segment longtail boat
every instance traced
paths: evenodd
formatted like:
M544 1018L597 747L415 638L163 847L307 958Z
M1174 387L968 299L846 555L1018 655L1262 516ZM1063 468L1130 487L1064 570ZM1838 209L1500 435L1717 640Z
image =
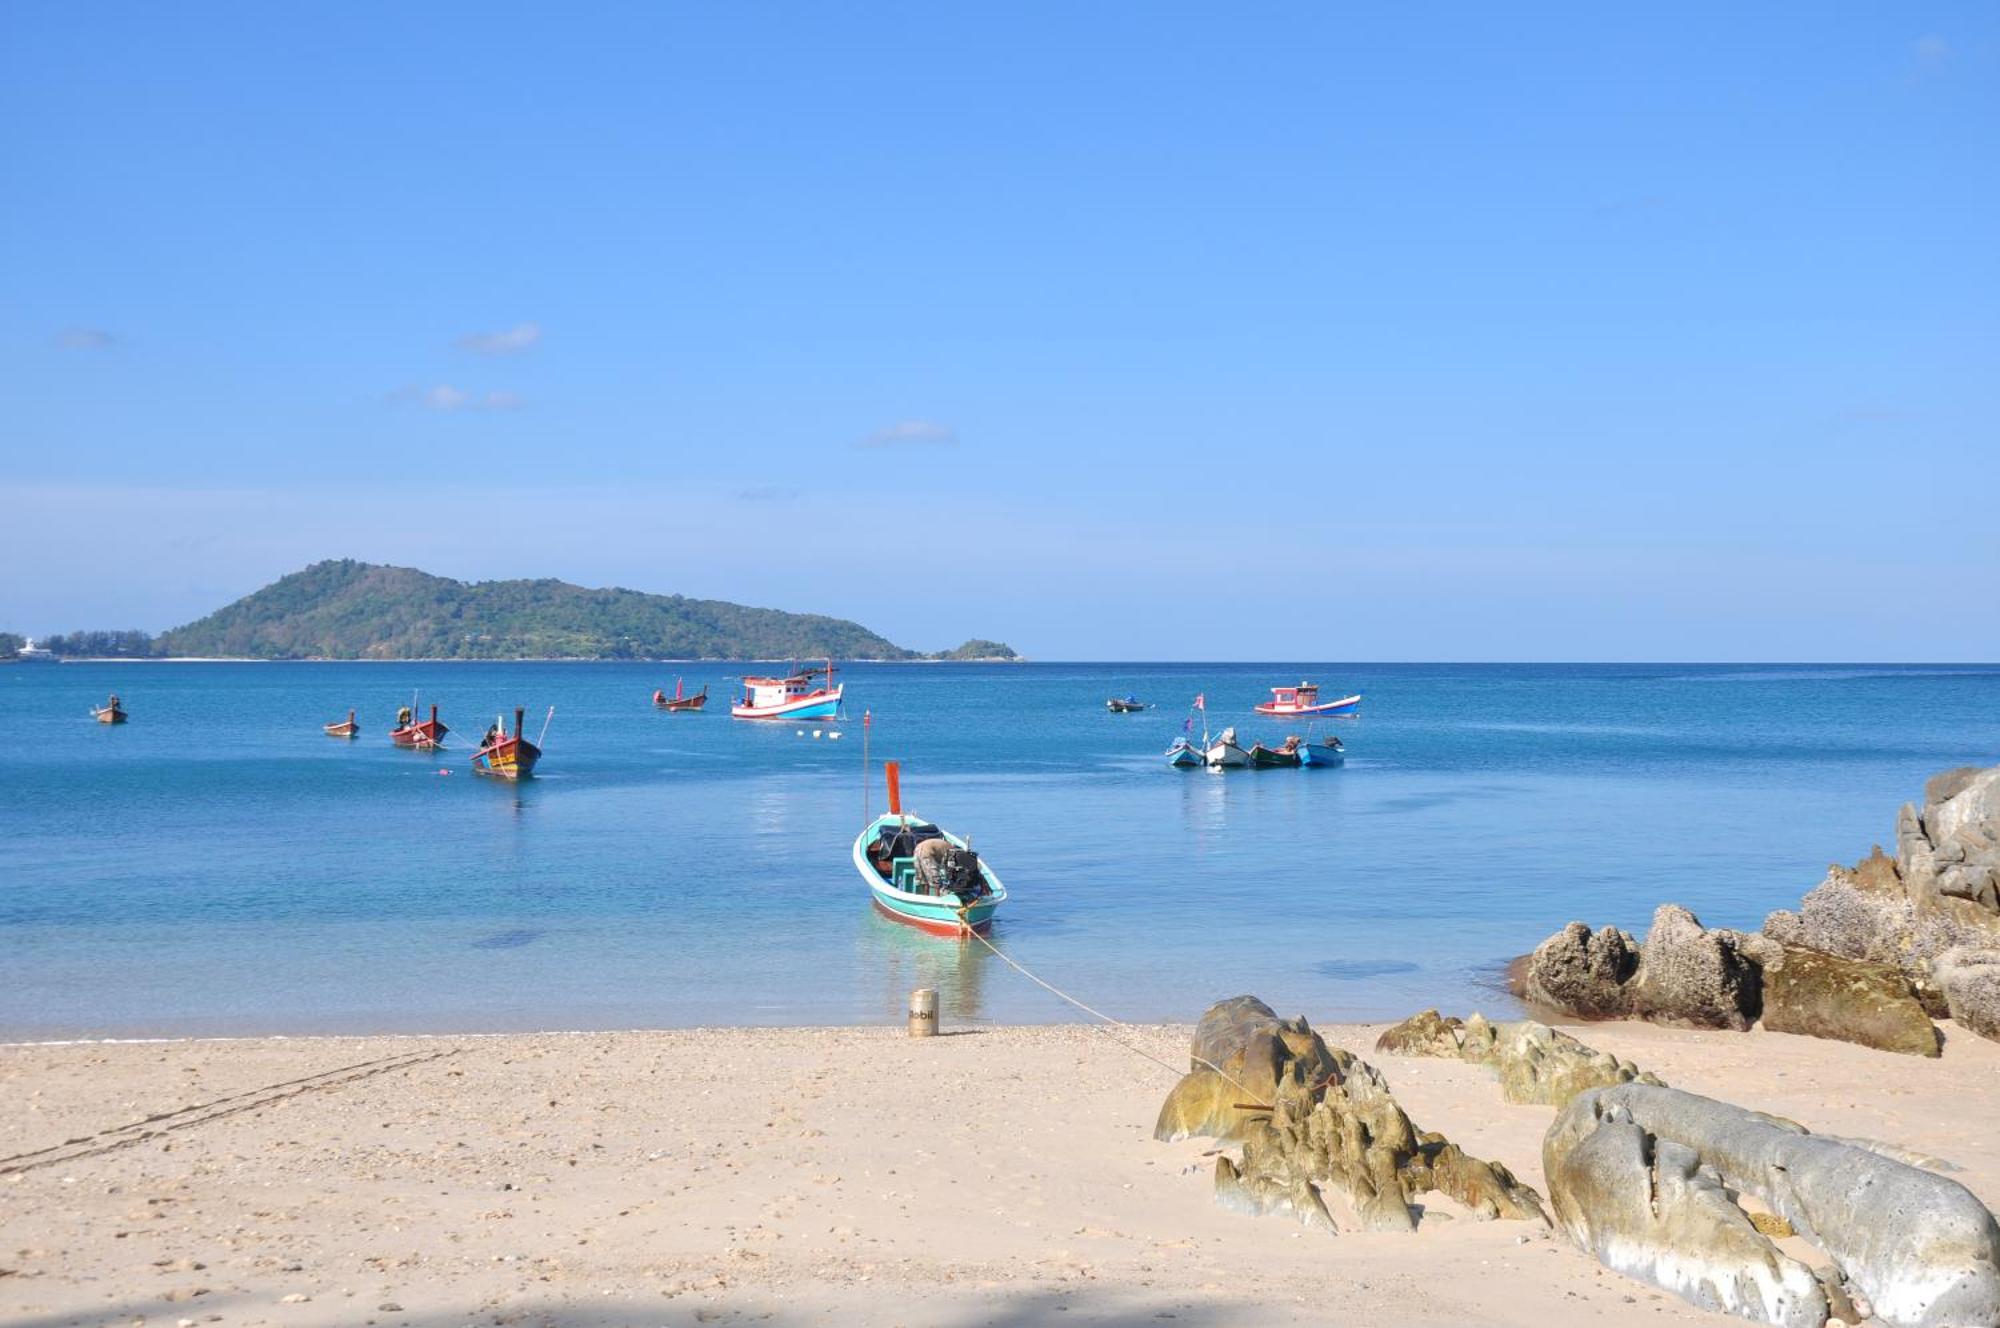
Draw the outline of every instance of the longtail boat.
M353 739L359 732L355 710L350 709L347 719L343 722L323 724L323 731L327 736Z
M1142 702L1130 696L1109 698L1106 702L1107 710L1113 713L1135 713L1142 712L1149 708L1148 703Z
M834 666L829 658L823 665L806 668L783 677L744 677L745 694L731 708L732 717L750 719L805 719L837 717L845 685L833 685Z
M885 763L889 794L889 812L868 822L854 841L851 859L869 888L875 907L894 920L934 934L960 937L989 928L995 911L1008 895L996 873L972 849L969 840L902 810L897 763Z
M122 707L121 701L118 695L110 694L106 705L92 709L93 716L100 724L119 724L127 722L128 716Z
M1289 737L1279 746L1273 749L1259 740L1248 751L1248 764L1253 768L1294 768L1303 765L1303 756L1300 750L1300 740L1296 737Z
M1164 754L1169 765L1181 769L1200 768L1204 763L1204 757L1200 749L1193 745L1186 736L1177 738Z
M1325 702L1319 700L1319 685L1307 682L1302 682L1294 687L1274 687L1272 699L1254 706L1256 713L1274 716L1345 716L1357 714L1362 695L1356 694Z
M671 712L690 712L702 710L707 699L707 687L705 683L700 692L690 695L684 692L683 679L677 677L675 693L668 697L663 690L657 689L653 696L654 704Z
M406 707L399 710L397 727L392 730L389 736L394 745L419 749L429 749L441 746L443 737L451 730L438 718L438 706L434 703L430 708L430 718L420 722L414 722L410 708Z
M506 732L503 720L497 719L478 752L472 758L472 769L477 773L510 780L530 778L543 752L538 745L525 739L523 727L524 707L517 707L514 713L514 727L511 735Z

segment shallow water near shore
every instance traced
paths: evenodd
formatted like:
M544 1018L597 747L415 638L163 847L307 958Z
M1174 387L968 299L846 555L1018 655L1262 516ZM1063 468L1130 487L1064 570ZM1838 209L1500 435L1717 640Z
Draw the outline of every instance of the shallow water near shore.
M849 665L846 723L733 722L726 698L743 666L606 664L143 664L0 668L10 735L0 750L0 1037L476 1030L872 1022L899 1019L911 987L939 987L945 1022L1048 1022L1074 1013L975 945L925 936L876 915L847 855L863 816L862 710L873 712L871 804L882 807L879 760L901 759L908 808L970 835L1010 887L993 942L1081 999L1131 1020L1193 1019L1209 1001L1245 990L1318 1020L1396 1018L1422 1006L1504 1008L1493 988L1501 965L1571 917L1641 929L1659 901L1684 902L1710 924L1750 927L1892 833L1895 813L1938 768L2000 760L2000 668L1973 666ZM1249 713L1268 687L1303 678L1367 695L1360 718L1331 725L1349 749L1341 769L1181 773L1159 759L1201 691L1213 725L1272 740L1298 728ZM541 774L517 788L471 776L465 762L487 722L525 704L531 736L554 704ZM388 745L389 720L415 689L454 729L447 752L418 755ZM679 675L712 691L709 713L671 716L648 702ZM87 712L115 689L133 720L100 727ZM1103 698L1132 693L1160 704L1142 715L1109 715ZM364 730L352 743L319 732L353 706Z

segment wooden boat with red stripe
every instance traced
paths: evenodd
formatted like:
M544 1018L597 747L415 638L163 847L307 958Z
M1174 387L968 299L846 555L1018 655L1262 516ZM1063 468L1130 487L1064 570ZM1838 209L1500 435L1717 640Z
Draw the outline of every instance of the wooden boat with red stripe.
M669 698L662 690L656 690L653 699L656 705L670 712L690 712L702 710L707 700L707 687L705 683L700 692L691 695L684 693L683 679L677 678L675 693Z
M1318 717L1357 714L1361 698L1359 693L1323 703L1319 699L1320 686L1307 682L1302 682L1294 687L1274 687L1272 700L1254 706L1256 713L1274 716L1297 716Z
M323 724L323 731L327 736L350 739L356 737L359 732L355 711L351 709L345 722Z
M471 766L474 772L502 779L517 780L531 777L542 754L540 746L525 739L523 730L524 708L518 706L514 713L514 727L511 735L506 732L502 723L496 721L492 736L472 758Z
M438 706L434 704L430 707L430 717L426 720L412 723L409 710L405 708L399 717L402 721L388 736L395 745L418 749L429 749L441 746L443 737L451 730L438 718Z
M122 707L120 699L116 694L112 694L105 705L92 710L93 717L101 724L121 724L127 722L128 716Z

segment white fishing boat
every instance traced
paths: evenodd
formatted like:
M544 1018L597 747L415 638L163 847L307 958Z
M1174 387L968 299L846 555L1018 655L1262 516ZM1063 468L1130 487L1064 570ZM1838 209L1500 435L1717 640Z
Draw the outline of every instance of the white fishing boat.
M1250 763L1249 753L1238 741L1236 729L1232 726L1224 729L1209 745L1205 753L1206 767L1213 769L1240 768L1247 767Z

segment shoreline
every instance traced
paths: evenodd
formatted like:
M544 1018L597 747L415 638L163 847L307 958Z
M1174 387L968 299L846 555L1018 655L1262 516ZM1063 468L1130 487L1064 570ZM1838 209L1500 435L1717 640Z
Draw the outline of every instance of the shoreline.
M20 1169L0 1173L1 1319L56 1323L220 1321L227 1325L554 1323L622 1328L771 1316L771 1323L1138 1323L1168 1316L1201 1324L1324 1323L1333 1304L1343 1320L1412 1328L1461 1323L1577 1328L1643 1312L1648 1323L1733 1324L1619 1275L1526 1222L1484 1222L1427 1198L1417 1234L1309 1232L1288 1218L1235 1216L1213 1201L1214 1140L1154 1141L1151 1127L1175 1075L1081 1025L946 1027L944 1036L912 1040L898 1027L720 1029L470 1037L270 1038L0 1047L0 1091L19 1106L0 1120L0 1155ZM1887 1141L1944 1158L1983 1202L2000 1201L2000 1045L1955 1033L1941 1060L1924 1061L1803 1037L1616 1024L1573 1031L1682 1087L1799 1120L1816 1131ZM1553 1110L1504 1104L1492 1073L1464 1062L1399 1058L1372 1050L1382 1024L1321 1024L1316 1031L1378 1067L1414 1120L1543 1189L1540 1142ZM1120 1033L1143 1054L1184 1065L1190 1028L1159 1024Z

